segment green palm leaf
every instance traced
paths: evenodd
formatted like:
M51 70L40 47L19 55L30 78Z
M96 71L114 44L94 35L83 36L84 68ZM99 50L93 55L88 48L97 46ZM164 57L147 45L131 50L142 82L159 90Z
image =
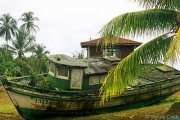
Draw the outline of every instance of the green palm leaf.
M146 9L157 8L164 8L176 10L176 9L180 9L180 4L179 0L129 0L127 1L132 1L136 2L141 6L145 7Z
M179 29L175 37L168 50L166 54L165 63L165 64L170 63L168 64L174 65L174 63L178 63L180 59L180 48L179 50L180 46L180 31Z
M119 37L125 37L130 35L133 37L136 35L140 36L156 34L157 35L159 35L166 31L171 31L175 26L177 22L177 17L178 13L176 11L163 9L152 9L148 10L145 10L136 12L126 13L118 16L113 19L109 22L102 28L100 32L102 36L104 39L104 44L109 38L110 37L114 36Z
M137 77L143 67L144 64L155 64L159 62L164 60L165 54L167 51L173 39L173 36L170 36L169 34L165 34L163 35L158 37L145 44L133 52L121 61L117 66L110 70L108 74L105 79L105 81L102 86L100 90L102 95L101 104L104 104L104 101L106 101L110 99L119 95L122 94L127 86L132 83L132 80L136 77Z

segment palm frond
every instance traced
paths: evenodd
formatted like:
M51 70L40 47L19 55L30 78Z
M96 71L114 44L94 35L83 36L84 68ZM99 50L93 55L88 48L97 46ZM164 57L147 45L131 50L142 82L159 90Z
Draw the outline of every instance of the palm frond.
M165 63L167 64L168 63L172 65L174 65L174 63L178 63L180 59L180 48L179 50L180 46L180 30L177 31L179 32L177 32L175 37L174 38L174 39L169 48L166 54Z
M35 20L39 21L40 20L36 17L32 18L32 21L36 21Z
M39 31L39 27L36 25L34 25L33 29L37 28Z
M118 16L113 19L109 22L102 28L100 32L99 32L104 39L104 43L106 41L113 36L114 36L118 38L129 36L127 37L131 36L133 37L135 36L154 35L162 35L162 33L172 31L173 27L174 29L177 22L177 17L178 13L176 11L163 9L151 9L149 10L145 10L136 12L126 13Z
M145 44L144 45L133 52L125 58L115 67L111 69L106 77L104 82L100 90L100 94L102 95L101 100L101 104L103 105L105 100L106 101L107 101L113 97L115 97L121 94L129 84L131 84L134 78L138 76L142 69L144 64L156 64L159 62L164 60L165 53L167 52L168 48L171 43L173 39L173 36L168 35L170 34L165 34L163 35L158 37Z
M180 4L179 0L134 0L132 1L136 2L141 6L145 7L146 9L157 8L165 8L174 10L179 9L180 9ZM131 1L133 0L129 0L127 1Z
M13 53L17 54L18 53L15 48L9 45L5 45L7 47L8 46L8 50L12 52Z

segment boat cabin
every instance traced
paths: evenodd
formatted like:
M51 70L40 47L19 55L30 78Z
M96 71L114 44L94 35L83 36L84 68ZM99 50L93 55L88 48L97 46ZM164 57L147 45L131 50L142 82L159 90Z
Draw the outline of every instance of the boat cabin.
M48 79L52 86L61 91L65 90L98 90L101 86L104 81L105 76L110 69L120 61L120 59L115 57L96 58L82 59L73 59L73 58L63 54L58 54L54 55L50 55L48 58L49 62L49 66Z

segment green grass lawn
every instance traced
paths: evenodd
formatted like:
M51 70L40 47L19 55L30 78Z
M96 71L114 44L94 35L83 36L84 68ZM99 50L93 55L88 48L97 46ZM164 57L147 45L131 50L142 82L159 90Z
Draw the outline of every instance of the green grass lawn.
M167 111L170 116L170 114L168 111L169 111L171 107L174 103L180 102L180 92L177 93L171 96L162 102L158 104L152 106L139 108L138 109L134 109L123 111L111 113L107 113L105 114L88 116L74 117L61 117L42 119L45 120L130 120L149 120L153 118L151 117L166 116ZM0 87L0 120L23 120L22 116L21 118L20 116L16 110L9 97L5 90L1 85ZM176 111L172 111L174 115L176 115ZM177 115L180 115L180 114L178 114L179 109L177 112ZM146 118L149 117L148 119ZM158 120L157 118L156 120ZM180 109L180 106L179 107Z

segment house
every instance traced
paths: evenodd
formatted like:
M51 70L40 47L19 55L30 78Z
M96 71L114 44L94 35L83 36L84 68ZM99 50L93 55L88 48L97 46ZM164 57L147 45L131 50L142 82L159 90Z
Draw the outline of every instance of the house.
M142 44L143 43L139 42L128 39L122 38L120 38L113 44L114 45L105 49L101 49L101 47L99 46L97 46L98 41L99 41L103 38L99 38L97 39L96 39L88 41L82 42L80 43L82 48L87 48L87 58L102 57L109 56L113 56L118 58L122 60L124 58L130 54L130 53L134 51L134 49Z

